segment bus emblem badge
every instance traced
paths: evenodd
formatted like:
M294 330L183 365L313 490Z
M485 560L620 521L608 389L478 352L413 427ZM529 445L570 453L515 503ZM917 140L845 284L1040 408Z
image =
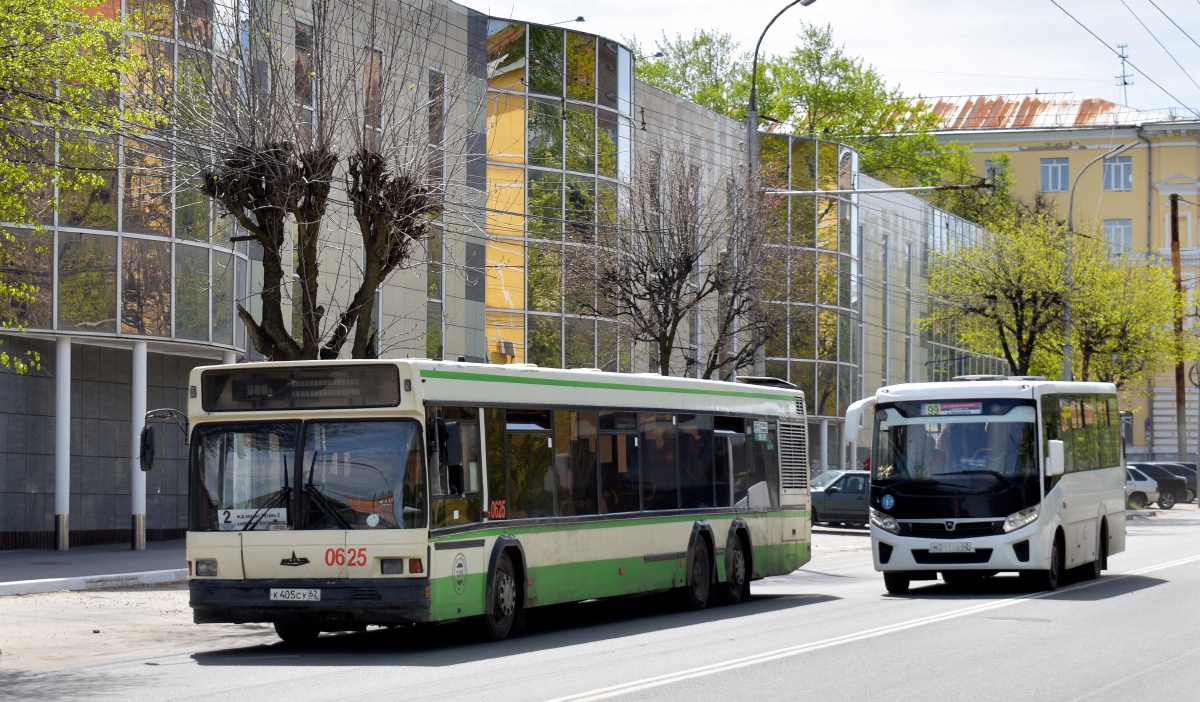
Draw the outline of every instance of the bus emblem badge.
M310 562L306 557L297 558L295 553L293 550L291 557L280 560L280 565L294 567L304 565Z
M890 510L894 507L895 501L894 497L891 495L884 495L881 499L881 507L886 510Z
M452 568L452 577L456 594L461 595L465 592L466 579L467 573L467 566L465 556L459 552L454 560Z
M946 520L945 523L945 529L948 531L953 531L955 528L955 522L950 520Z

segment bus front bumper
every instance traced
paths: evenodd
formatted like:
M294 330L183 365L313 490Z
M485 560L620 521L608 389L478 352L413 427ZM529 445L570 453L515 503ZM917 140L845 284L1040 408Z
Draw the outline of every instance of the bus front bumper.
M193 579L188 582L194 623L240 623L263 622L330 624L383 624L424 623L430 620L429 580L425 578L406 578L402 579L267 579L241 580ZM293 601L272 600L272 590L302 591L308 593L319 591L319 600Z
M871 529L874 569L881 572L922 571L930 572L971 570L982 571L1019 571L1048 569L1050 563L1040 555L1046 550L1039 546L1040 531L1033 524L1003 535L994 535L958 540L946 540L894 535L873 525ZM934 542L960 544L970 542L974 552L960 553L937 553L930 548Z

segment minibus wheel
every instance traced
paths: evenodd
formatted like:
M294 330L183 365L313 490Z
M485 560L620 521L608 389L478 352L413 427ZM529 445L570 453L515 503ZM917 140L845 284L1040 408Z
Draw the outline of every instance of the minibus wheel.
M908 592L910 584L910 578L904 573L890 573L884 572L884 582L887 592L891 594L903 594Z
M277 634L282 641L289 644L305 644L310 643L316 640L321 632L320 628L316 625L300 623L288 623L276 622L274 625Z

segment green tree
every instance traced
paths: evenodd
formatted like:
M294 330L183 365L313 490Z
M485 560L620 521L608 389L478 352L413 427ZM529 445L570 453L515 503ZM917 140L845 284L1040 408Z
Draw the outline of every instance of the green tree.
M140 26L136 20L105 19L99 11L101 0L0 0L0 221L37 229L53 206L52 188L56 183L62 192L102 186L105 174L63 167L63 163L84 161L99 148L92 134L110 134L122 127L146 125L147 115L122 109L116 97L122 74L137 68L139 60L124 50L127 32ZM37 286L18 280L10 281L4 270L24 249L23 238L0 226L0 296L5 302L0 328L19 329L25 324L20 313L39 293ZM23 372L38 359L16 359L0 352L0 363Z
M715 112L737 119L745 119L748 91L748 77L751 58L748 52L739 51L739 46L729 33L700 29L689 38L677 33L673 40L664 33L655 43L656 51L661 52L663 56L637 62L637 77L654 86L688 99ZM627 40L635 54L643 54L643 48L634 40Z
M1004 357L1013 375L1029 375L1045 345L1045 338L1060 328L1067 289L1062 275L1065 262L1066 229L1049 214L1021 218L1009 218L994 223L992 229L984 230L977 244L934 256L929 274L928 293L939 302L931 305L923 324L932 329L947 325L954 329L960 343L973 350Z
M758 102L760 118L779 124L784 131L842 142L859 150L861 171L890 182L931 184L965 182L973 176L965 150L957 144L939 145L932 132L940 127L940 119L923 103L915 103L896 85L890 85L878 71L834 42L831 28L804 25L797 46L785 56L760 56L758 68ZM745 120L750 87L751 58L727 33L699 29L690 39L677 34L673 41L664 35L655 45L664 57L637 62L637 78L734 119Z

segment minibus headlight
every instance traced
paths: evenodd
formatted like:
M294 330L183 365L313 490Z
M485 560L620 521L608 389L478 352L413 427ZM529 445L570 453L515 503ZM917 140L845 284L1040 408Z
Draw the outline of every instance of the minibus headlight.
M871 524L893 534L899 534L899 527L895 518L884 513L871 508L869 514Z
M216 577L218 574L218 562L214 559L199 559L195 561L195 575L201 577Z
M1004 531L1007 533L1023 527L1035 521L1039 515L1039 510L1038 506L1034 506L1009 515L1004 522Z

